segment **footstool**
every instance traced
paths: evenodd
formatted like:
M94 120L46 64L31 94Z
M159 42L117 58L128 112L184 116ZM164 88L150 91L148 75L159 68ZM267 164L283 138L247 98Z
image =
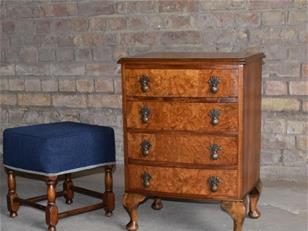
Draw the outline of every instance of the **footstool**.
M3 139L3 161L7 174L8 185L7 204L9 212L11 217L16 217L20 205L27 205L45 211L46 217L46 221L49 231L55 231L59 219L102 208L104 208L106 216L111 216L114 209L114 194L112 190L112 171L115 164L115 145L114 132L112 128L108 127L71 122L53 123L5 129ZM47 194L26 199L19 198L16 192L16 172L23 174L38 175L46 181L47 185ZM72 180L72 173L94 168L101 167L103 165L105 169L105 193L100 193L80 187L74 186ZM97 198L102 199L101 203L59 213L56 203L56 197L64 196L67 204L73 203L74 192L80 193ZM62 179L62 175L64 175L63 191L56 192L56 187L57 181ZM36 203L47 199L47 206Z

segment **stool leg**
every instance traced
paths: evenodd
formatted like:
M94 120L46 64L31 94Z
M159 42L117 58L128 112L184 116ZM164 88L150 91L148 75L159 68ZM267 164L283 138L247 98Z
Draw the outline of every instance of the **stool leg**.
M105 190L104 194L103 199L105 206L105 215L108 217L112 216L112 213L115 207L115 196L113 191L113 185L112 172L113 166L106 166L105 169Z
M45 212L46 218L46 223L48 226L48 231L56 231L56 225L58 222L58 209L56 205L56 188L57 178L56 176L54 177L48 177L47 180L47 191L48 203L46 209L46 214Z
M72 178L71 174L65 174L65 179L63 184L63 188L64 196L66 200L67 205L68 204L72 204L73 202L74 195L73 186Z
M16 193L16 179L14 170L6 169L7 173L7 182L8 186L7 201L7 207L11 217L13 218L17 216L17 212L19 208L20 205L18 201L17 202L18 197Z

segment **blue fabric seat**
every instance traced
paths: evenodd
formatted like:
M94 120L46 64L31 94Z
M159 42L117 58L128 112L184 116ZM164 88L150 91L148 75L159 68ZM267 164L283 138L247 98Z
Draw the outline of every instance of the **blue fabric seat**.
M79 171L106 165L110 165L115 163L115 145L114 132L112 128L108 127L71 122L60 122L56 123L44 124L7 129L4 131L3 146L4 151L3 160L5 167L14 170L32 173L49 176L55 176Z

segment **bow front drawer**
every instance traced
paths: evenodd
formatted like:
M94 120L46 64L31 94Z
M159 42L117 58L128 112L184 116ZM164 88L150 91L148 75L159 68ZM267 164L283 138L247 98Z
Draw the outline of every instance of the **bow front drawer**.
M222 132L227 131L232 132L236 132L238 128L238 105L235 103L203 103L183 102L147 101L128 101L126 107L126 113L127 127L141 129L170 130L199 131L210 132Z
M128 147L128 158L134 160L151 161L169 163L176 163L202 165L236 165L238 157L237 156L238 149L237 148L237 137L210 136L194 134L168 133L128 133L127 139L129 144Z
M129 164L128 167L128 186L130 190L153 192L170 193L170 194L187 195L210 198L214 198L218 199L222 197L235 197L237 194L237 170L219 170L197 169L176 168L135 165Z
M238 71L235 69L199 69L201 70L193 69L126 69L124 75L126 91L126 95L131 96L140 96L163 97L237 97L238 81Z

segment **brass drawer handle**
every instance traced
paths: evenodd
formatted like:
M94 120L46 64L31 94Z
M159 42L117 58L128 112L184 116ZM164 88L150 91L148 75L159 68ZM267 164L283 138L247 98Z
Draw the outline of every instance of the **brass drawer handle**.
M214 109L209 112L209 116L211 117L211 121L212 125L216 125L219 124L219 117L221 113L218 109Z
M147 92L149 89L149 84L150 80L148 76L144 75L142 75L139 80L140 85L142 92Z
M218 187L220 182L220 179L216 176L211 176L208 181L210 188L210 189L212 192L216 192L218 191Z
M219 153L218 153L221 149L222 151L222 147L216 144L211 144L213 145L210 145L209 149L211 153L211 154L210 156L212 160L217 160L219 157Z
M151 146L152 147L151 143L147 140L145 140L140 144L142 153L144 156L148 156L150 151Z
M142 107L140 111L141 117L141 119L143 123L147 123L149 120L150 114L150 110L147 106L143 106L145 107Z
M146 188L148 188L150 186L150 182L152 179L151 175L147 172L144 172L141 177L143 182L143 186Z
M215 94L216 93L217 93L219 89L218 86L219 82L220 84L220 79L216 76L211 76L208 82L209 83L211 92Z

